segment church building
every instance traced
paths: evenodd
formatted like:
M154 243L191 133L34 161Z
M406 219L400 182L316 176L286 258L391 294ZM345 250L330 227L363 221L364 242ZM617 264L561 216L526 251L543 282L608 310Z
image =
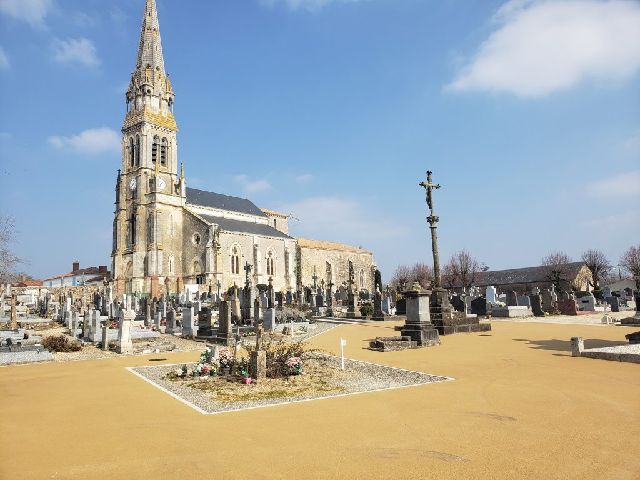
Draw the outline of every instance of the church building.
M351 266L356 290L372 292L373 288L375 265L372 253L363 249L336 243L292 238L289 234L288 215L258 207L250 200L187 187L184 166L178 162L177 124L174 115L175 92L165 69L156 4L155 0L146 1L136 65L126 95L126 113L122 129L122 164L117 176L115 214L113 226L112 274L117 294L128 293L148 294L156 297L181 292L187 286L209 292L225 291L234 285L243 286L248 275L252 285L267 284L271 278L275 291L293 292L314 284L339 287L348 281Z

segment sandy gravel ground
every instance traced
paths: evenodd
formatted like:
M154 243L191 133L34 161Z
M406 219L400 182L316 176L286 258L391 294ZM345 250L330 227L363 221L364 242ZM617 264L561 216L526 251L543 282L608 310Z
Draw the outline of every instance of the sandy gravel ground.
M92 361L41 364L0 368L0 408L4 414L0 427L0 478L27 479L256 479L278 478L301 479L421 479L603 479L630 480L640 478L640 365L570 357L570 336L583 336L587 348L612 346L624 343L624 334L638 329L624 327L496 322L491 334L462 334L443 338L443 345L428 349L381 353L366 349L369 338L394 335L394 321L374 325L342 325L311 340L316 346L338 353L340 336L347 340L346 352L349 357L455 378L450 382L205 417L133 375L124 367L197 360L198 352L170 353Z

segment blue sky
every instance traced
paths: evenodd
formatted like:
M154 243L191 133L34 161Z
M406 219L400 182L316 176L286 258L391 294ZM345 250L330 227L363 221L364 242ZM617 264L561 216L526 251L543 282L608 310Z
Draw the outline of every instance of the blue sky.
M588 248L602 249L615 264L622 251L640 239L640 2L616 1L310 0L157 0L166 66L177 94L175 111L179 127L179 159L184 162L188 186L251 198L257 205L292 213L291 230L296 235L350 243L372 249L386 279L398 264L431 260L424 193L417 185L430 168L443 187L435 196L443 261L463 247L494 269L535 265L550 251L563 250L576 259ZM135 60L144 0L0 0L0 212L16 217L16 252L31 262L24 269L38 278L67 271L76 258L83 265L109 264L116 172L120 165L119 137L125 109L124 94Z

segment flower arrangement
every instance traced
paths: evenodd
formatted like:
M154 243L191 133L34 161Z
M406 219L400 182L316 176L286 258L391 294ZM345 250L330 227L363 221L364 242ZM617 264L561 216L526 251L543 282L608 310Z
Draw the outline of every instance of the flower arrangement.
M219 362L220 368L229 368L232 366L234 359L233 355L229 348L221 348L219 351L219 356L218 360Z
M285 364L288 370L289 375L298 375L302 373L303 368L302 361L300 357L291 357L286 360Z

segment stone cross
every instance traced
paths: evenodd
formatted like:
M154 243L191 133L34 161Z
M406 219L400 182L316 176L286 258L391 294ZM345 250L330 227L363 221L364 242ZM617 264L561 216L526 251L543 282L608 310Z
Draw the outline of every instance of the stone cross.
M317 279L319 278L317 275L316 271L316 267L314 265L314 273L312 277L314 283L313 284L314 292L317 288Z
M354 272L353 263L349 260L348 267L348 278L349 292L353 292L354 278Z
M248 288L249 288L251 284L250 281L250 275L253 267L247 261L244 268L246 275L245 285L247 289Z
M440 189L441 185L432 183L432 172L427 170L427 181L418 185L426 189L426 201L431 214L427 218L431 231L433 257L434 275L433 284L434 288L439 288L441 285L441 280L438 245L437 234L437 225L439 221L439 217L436 215L433 200L433 189Z

